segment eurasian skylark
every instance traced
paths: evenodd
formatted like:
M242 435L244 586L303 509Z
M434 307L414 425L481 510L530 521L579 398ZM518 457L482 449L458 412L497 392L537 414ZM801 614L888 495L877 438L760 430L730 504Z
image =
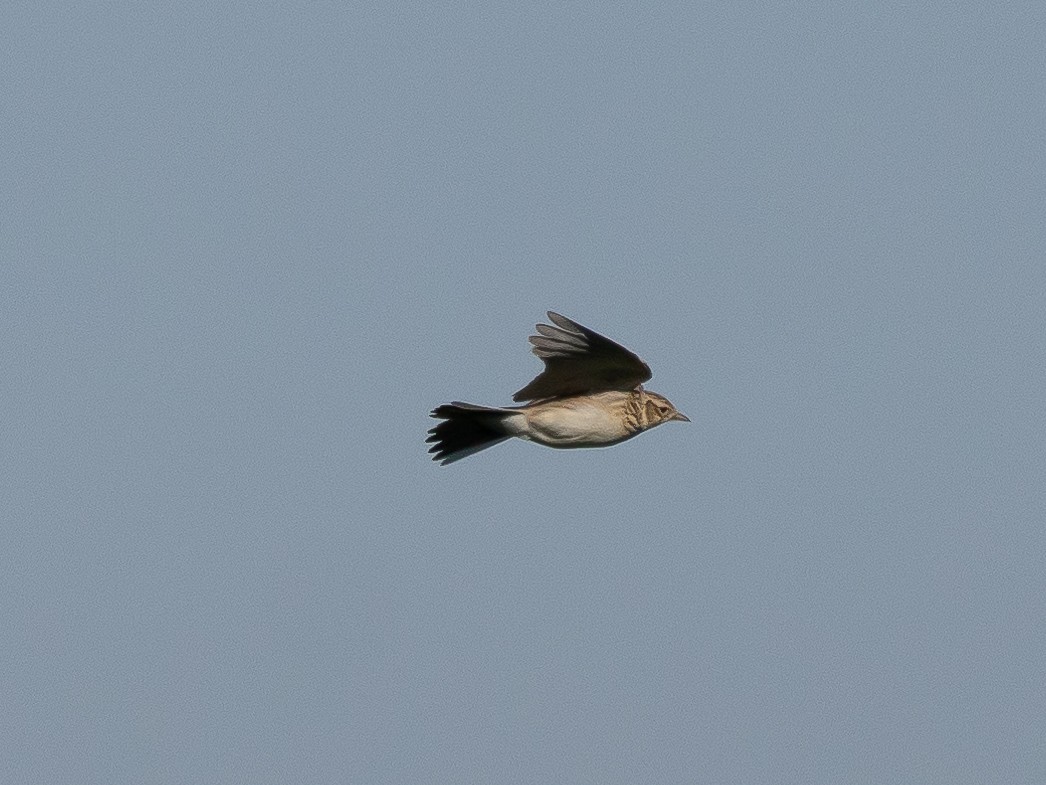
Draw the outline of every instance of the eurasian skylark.
M553 325L537 324L538 335L531 336L532 350L545 364L544 370L512 398L517 402L531 401L522 406L502 408L485 407L456 401L435 408L430 415L442 421L429 431L433 459L447 465L515 436L554 448L602 447L617 444L660 424L674 420L689 422L666 398L641 387L652 375L649 367L630 350L550 310L547 315Z

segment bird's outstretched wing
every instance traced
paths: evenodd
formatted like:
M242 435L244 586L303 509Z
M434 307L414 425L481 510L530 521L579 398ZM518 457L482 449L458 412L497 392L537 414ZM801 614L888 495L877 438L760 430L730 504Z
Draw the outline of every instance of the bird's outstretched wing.
M512 397L518 402L552 397L576 395L607 390L631 390L651 378L650 368L635 354L607 338L550 310L548 317L554 326L539 323L536 327L539 334L528 338L534 346L532 350L545 364L545 370Z

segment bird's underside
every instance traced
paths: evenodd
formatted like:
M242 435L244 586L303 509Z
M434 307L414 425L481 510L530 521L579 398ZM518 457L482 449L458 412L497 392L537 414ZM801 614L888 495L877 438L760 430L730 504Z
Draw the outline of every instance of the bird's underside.
M635 354L615 342L557 313L547 312L551 324L537 324L537 334L530 337L533 352L544 362L545 369L512 397L515 402L526 402L522 406L503 408L485 407L458 402L437 407L431 415L442 421L429 431L433 459L448 464L512 437L516 437L559 448L611 446L668 420L688 421L665 397L643 389L642 384L651 378L650 368Z

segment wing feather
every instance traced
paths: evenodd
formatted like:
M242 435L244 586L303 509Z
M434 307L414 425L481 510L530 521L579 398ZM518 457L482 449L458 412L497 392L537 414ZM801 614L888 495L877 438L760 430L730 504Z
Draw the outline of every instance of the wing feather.
M550 311L547 316L553 325L539 324L535 327L539 334L530 337L533 353L545 363L545 369L527 385L512 397L517 402L611 390L631 390L650 379L652 375L648 366L635 354L613 341L559 314Z

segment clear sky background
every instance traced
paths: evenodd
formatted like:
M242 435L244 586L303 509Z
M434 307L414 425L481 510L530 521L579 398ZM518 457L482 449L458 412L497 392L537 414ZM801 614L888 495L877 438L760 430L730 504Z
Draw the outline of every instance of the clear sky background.
M7 783L1045 783L1046 767L1046 7L1041 3L584 3L308 4L7 3L1 12L0 275L0 781ZM515 441L442 469L425 452L430 408L452 399L502 405L541 368L525 339L552 308L632 348L654 368L651 385L691 417L608 450L558 452Z

